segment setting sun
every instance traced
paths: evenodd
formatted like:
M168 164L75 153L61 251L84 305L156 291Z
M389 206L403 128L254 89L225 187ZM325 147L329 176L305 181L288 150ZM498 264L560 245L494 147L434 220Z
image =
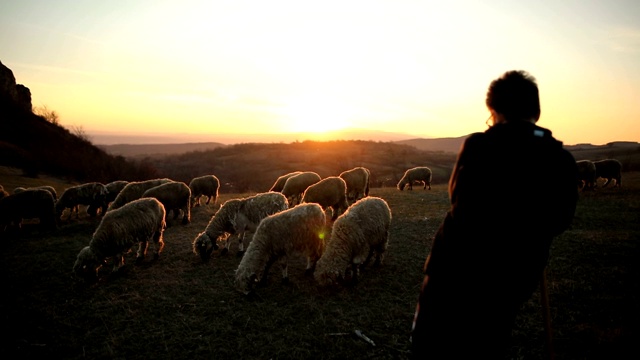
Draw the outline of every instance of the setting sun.
M349 106L333 99L329 99L321 96L312 96L314 97L295 98L291 99L290 103L284 106L282 113L285 130L289 132L320 133L343 129L352 125L350 120L355 114L355 110Z

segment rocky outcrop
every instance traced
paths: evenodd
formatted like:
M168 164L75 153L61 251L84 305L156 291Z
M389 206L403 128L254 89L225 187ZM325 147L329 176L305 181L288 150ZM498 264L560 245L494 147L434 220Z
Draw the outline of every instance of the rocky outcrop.
M31 94L29 88L20 84L16 84L16 80L11 69L10 69L0 62L0 97L7 98L11 101L19 105L19 107L29 112L32 112Z

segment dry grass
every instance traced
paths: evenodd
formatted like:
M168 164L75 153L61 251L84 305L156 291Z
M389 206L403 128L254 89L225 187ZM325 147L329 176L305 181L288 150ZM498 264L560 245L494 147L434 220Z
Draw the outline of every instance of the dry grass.
M193 210L191 224L184 226L176 221L165 232L166 247L159 261L133 266L134 253L129 253L123 273L111 277L105 268L100 283L88 288L75 283L70 270L79 250L87 244L99 220L85 217L65 223L55 232L43 233L33 224L27 224L21 234L3 234L0 267L4 289L0 304L2 335L0 354L3 358L146 359L240 358L245 359L404 359L408 357L410 327L422 277L421 270L433 235L449 206L446 186L442 184L430 191L418 190L400 192L394 188L373 188L371 194L388 200L393 214L390 244L383 268L364 270L357 286L330 291L316 288L312 278L303 276L305 264L302 258L295 258L289 270L290 284L281 285L277 268L272 269L268 285L258 289L256 297L249 299L236 292L232 285L234 272L239 262L233 246L227 256L215 253L210 262L204 265L191 250L191 240L204 229L218 205ZM625 188L604 190L582 195L573 227L554 242L548 277L557 359L603 359L638 358L639 352L632 346L639 340L638 255L640 200L640 173L624 174ZM544 356L544 335L539 303L536 295L523 307L514 336L512 359L538 359ZM360 330L376 343L374 347L355 335L354 330ZM223 194L219 201L250 194Z

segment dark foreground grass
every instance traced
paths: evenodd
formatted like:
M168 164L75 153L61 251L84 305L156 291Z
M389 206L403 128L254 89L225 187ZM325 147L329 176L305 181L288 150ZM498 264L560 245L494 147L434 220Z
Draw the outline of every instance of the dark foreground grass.
M305 263L301 257L293 259L289 270L290 284L280 284L278 268L272 268L268 285L259 289L253 298L244 297L233 289L234 272L240 260L235 256L236 244L226 256L215 252L211 262L204 264L191 251L191 241L204 228L218 206L195 208L191 224L184 226L175 221L165 232L166 248L158 261L133 266L134 253L128 254L125 269L115 276L103 269L101 282L91 287L80 286L72 277L71 268L79 250L87 244L99 220L85 217L64 223L56 232L43 233L33 224L26 224L21 234L3 234L0 263L3 291L0 300L0 321L4 335L0 337L1 358L134 359L348 359L406 359L409 355L409 332L422 277L421 269L433 236L448 207L446 185L437 185L432 191L417 190L401 192L392 188L374 188L371 193L388 201L393 214L390 243L384 266L364 270L357 286L332 290L318 289L312 279L303 275ZM640 354L634 347L638 340L638 255L640 200L640 174L624 174L625 188L604 190L582 195L573 227L554 242L548 276L556 359L610 359L639 358ZM523 308L518 320L511 353L513 359L539 359L545 357L543 324L537 292ZM375 346L356 336L356 329L375 342ZM249 194L224 194L220 201Z

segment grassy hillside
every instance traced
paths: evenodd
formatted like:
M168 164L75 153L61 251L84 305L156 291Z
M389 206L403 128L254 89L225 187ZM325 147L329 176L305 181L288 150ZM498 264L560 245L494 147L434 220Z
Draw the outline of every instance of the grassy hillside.
M281 284L276 266L272 269L268 286L258 289L256 298L248 299L235 291L232 285L235 270L240 260L235 255L235 242L227 256L215 252L210 262L204 265L191 251L191 241L203 229L221 202L251 193L224 193L217 205L195 208L191 224L185 226L173 221L165 233L166 248L158 261L134 266L135 252L127 255L127 264L120 275L110 276L107 268L101 270L102 280L93 287L82 287L72 279L71 269L79 250L87 244L99 220L84 216L62 224L55 232L41 232L35 223L26 224L21 234L3 234L0 271L4 291L0 301L1 326L0 354L3 358L130 359L191 359L195 358L290 359L408 359L410 326L422 278L421 269L435 232L448 206L446 184L440 183L430 191L418 190L401 192L391 187L373 188L371 194L388 200L393 214L389 250L383 268L364 270L358 286L330 291L318 289L312 279L304 277L304 259L294 258L289 270L290 285ZM640 172L624 172L622 188L607 188L581 195L573 227L554 241L548 275L556 359L631 359L640 356L636 345L640 337L639 263L640 219ZM513 359L544 359L544 334L537 293L521 310L511 352ZM375 347L354 335L354 330L360 330L375 342ZM0 177L0 183L10 183L11 174Z
M334 176L359 165L371 169L371 186L395 186L407 168L418 166L428 166L433 170L433 183L447 183L456 155L452 153L422 151L410 146L385 142L363 141L306 141L287 144L275 143L256 143L232 145L207 151L199 151L173 156L154 157L147 160L164 176L187 183L194 177L207 174L217 175L221 182L221 192L231 193L246 192L259 192L268 190L278 176L297 170L317 172L321 177Z
M126 159L121 156L114 156L95 146L81 132L72 132L56 123L50 122L43 118L21 108L4 97L0 96L0 165L20 168L24 174L34 178L39 176L48 174L85 182L96 181L107 182L119 179L137 180L155 177L155 173L144 166Z

